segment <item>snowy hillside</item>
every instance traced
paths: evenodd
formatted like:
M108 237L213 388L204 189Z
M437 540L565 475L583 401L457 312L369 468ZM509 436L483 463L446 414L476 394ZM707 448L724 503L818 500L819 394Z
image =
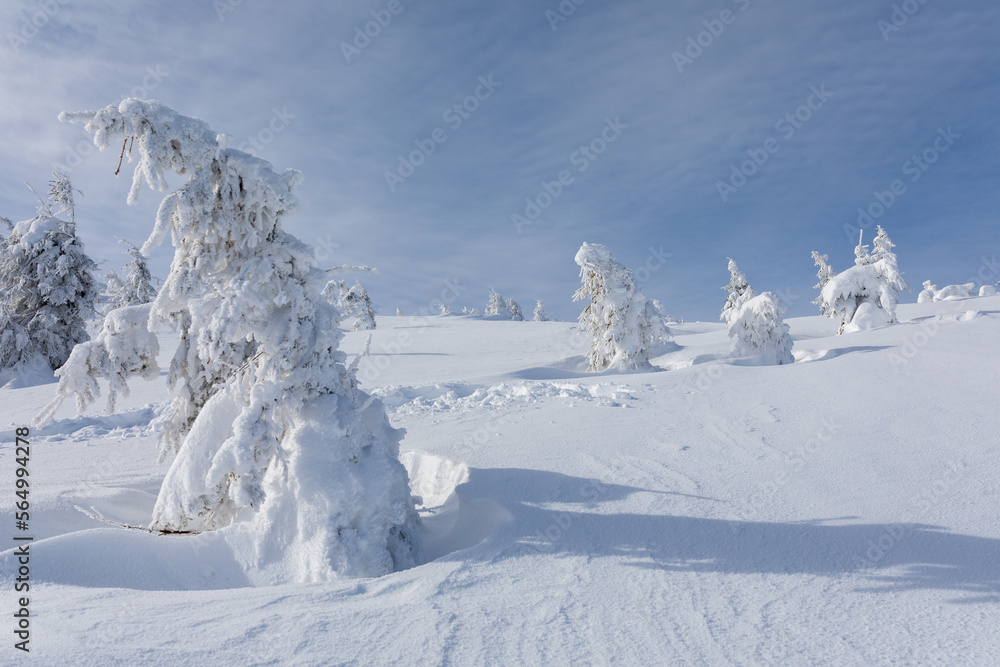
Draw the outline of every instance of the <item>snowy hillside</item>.
M460 317L379 317L376 331L346 333L342 345L350 361L373 339L357 370L363 388L385 400L393 426L407 429L400 448L422 519L424 550L419 566L385 576L320 584L255 586L245 567L255 547L240 540L239 523L209 534L160 536L116 525L147 526L169 461L157 464L158 446L150 423L165 407L166 379L132 380L132 392L110 416L98 405L79 416L68 401L50 425L31 432L31 658L48 665L590 664L737 665L997 664L1000 659L1000 413L996 396L1000 367L1000 296L899 306L899 324L837 337L837 321L818 317L789 319L795 364L757 367L726 358L732 344L721 323L671 325L675 338L651 359L661 372L586 373L585 345L569 323L493 321ZM4 413L0 470L13 470L15 434L55 395L53 383L0 390ZM14 527L14 478L0 479L2 525ZM12 548L0 553L4 590L12 591L18 560ZM160 367L166 368L175 343L163 335ZM11 620L16 600L4 595L3 615Z

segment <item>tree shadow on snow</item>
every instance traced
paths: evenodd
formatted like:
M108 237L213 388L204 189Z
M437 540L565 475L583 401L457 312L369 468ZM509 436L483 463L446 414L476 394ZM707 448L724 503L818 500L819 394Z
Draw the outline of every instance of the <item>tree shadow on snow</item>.
M469 481L457 488L465 497L491 497L504 505L514 518L496 537L530 553L568 553L591 557L632 557L634 567L668 571L779 574L807 574L834 577L854 574L868 577L873 585L866 592L893 592L922 589L936 589L965 593L957 602L1000 602L1000 539L950 533L939 527L912 523L831 525L816 521L789 523L701 518L668 515L596 514L599 505L623 499L635 493L663 493L538 470L502 469L472 469ZM556 503L579 506L579 511L539 508L537 503Z

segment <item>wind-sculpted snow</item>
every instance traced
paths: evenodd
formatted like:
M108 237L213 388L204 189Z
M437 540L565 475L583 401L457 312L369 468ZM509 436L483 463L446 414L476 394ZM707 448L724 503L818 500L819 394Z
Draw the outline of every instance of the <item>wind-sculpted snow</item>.
M374 389L372 393L378 396L397 414L408 414L462 410L469 411L481 408L493 409L526 404L538 403L549 398L569 399L573 401L594 401L601 406L618 406L635 399L629 387L615 383L601 383L588 385L560 382L515 382L483 387L478 387L461 383L445 383L419 387L405 386L389 386Z

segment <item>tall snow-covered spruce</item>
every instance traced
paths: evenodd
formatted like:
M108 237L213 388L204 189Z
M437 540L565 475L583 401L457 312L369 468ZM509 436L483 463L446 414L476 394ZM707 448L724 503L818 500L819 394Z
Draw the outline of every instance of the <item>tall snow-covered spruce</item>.
M601 371L611 368L626 370L650 367L649 358L656 343L669 337L669 331L650 301L645 297L628 268L617 263L606 246L584 242L574 259L581 268L580 275L583 284L574 295L574 300L590 301L579 317L580 326L590 335L591 345L587 353L588 371Z
M322 581L342 576L376 576L414 565L418 549L418 519L398 451L402 431L390 427L382 402L362 391L344 363L336 312L317 291L326 279L313 265L313 250L282 230L282 218L296 210L295 189L302 177L294 169L276 174L269 163L227 146L204 122L180 115L157 102L128 99L100 110L62 114L62 120L85 123L99 148L117 148L134 137L138 157L128 201L133 204L144 186L166 191L166 173L173 171L189 180L162 200L152 234L141 250L147 254L170 233L176 250L169 274L150 310L150 328L167 323L179 330L180 341L168 373L174 399L160 420L162 453L177 452L156 501L151 529L169 532L221 530L254 582L263 583Z
M35 217L13 226L3 243L0 260L0 369L27 367L57 369L67 361L74 346L87 340L86 321L94 315L98 290L93 274L97 267L87 255L76 234L73 188L65 176L54 172L48 202L42 202ZM69 220L58 218L58 214L68 214Z

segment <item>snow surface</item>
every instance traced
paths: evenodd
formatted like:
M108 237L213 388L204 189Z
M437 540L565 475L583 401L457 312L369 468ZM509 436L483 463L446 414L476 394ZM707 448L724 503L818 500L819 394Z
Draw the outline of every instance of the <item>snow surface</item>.
M836 336L837 321L820 317L789 319L796 362L785 366L754 366L728 357L730 341L721 323L674 325L674 341L651 360L660 372L585 374L587 344L568 323L495 321L459 317L379 317L376 331L344 334L349 361L373 335L370 354L358 364L362 386L385 400L393 426L407 429L400 448L424 525L421 564L386 576L278 586L262 585L235 541L220 532L160 536L111 524L147 525L169 462L157 465L157 442L150 424L165 407L165 377L134 382L112 416L99 403L78 417L67 402L47 427L31 432L32 658L46 665L592 664L789 665L955 664L992 666L1000 662L1000 444L996 381L1000 374L1000 296L900 305L897 324ZM51 384L0 388L4 413L0 470L13 471L14 427L25 425L55 394ZM13 474L0 476L0 516L13 526ZM16 560L10 550L0 553L0 586L11 592ZM14 600L5 593L1 613L11 623ZM6 645L1 662L12 663L13 648ZM161 349L174 349L167 332Z

